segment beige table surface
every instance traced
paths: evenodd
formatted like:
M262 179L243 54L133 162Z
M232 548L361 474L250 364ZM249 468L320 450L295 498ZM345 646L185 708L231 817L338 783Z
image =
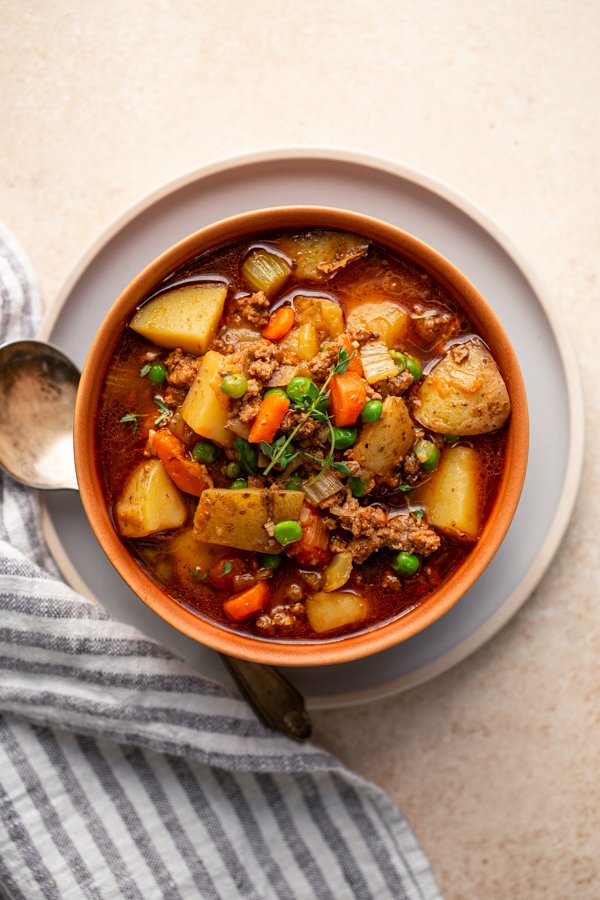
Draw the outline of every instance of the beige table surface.
M4 0L0 5L0 217L21 239L37 268L46 304L89 243L120 211L158 185L219 156L277 145L333 144L388 156L443 180L478 203L511 239L547 285L576 346L586 397L588 438L582 488L573 521L557 557L533 596L508 626L467 661L425 685L388 700L315 715L316 739L390 792L410 818L429 855L445 898L600 898L600 560L597 530L600 483L600 392L594 388L599 375L600 176L599 171L600 4L595 0L420 1L314 0L298 2L167 0L129 4L112 0Z

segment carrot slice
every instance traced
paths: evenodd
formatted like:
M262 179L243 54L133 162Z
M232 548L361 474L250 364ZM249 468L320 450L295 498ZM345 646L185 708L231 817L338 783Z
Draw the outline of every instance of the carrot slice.
M249 432L248 441L251 443L259 443L262 441L271 442L280 426L284 417L290 406L290 399L279 393L274 393L266 395L260 405L258 413L253 422Z
M363 371L359 355L355 348L352 345L348 334L344 333L341 337L342 343L348 354L348 357L352 356L348 365L347 371L357 374L362 377Z
M363 379L354 372L347 371L345 374L333 376L330 383L330 407L332 411L334 425L339 426L354 425L366 401L366 389Z
M277 341L283 338L290 330L294 324L295 316L294 310L288 306L283 306L278 309L271 315L268 323L261 333L264 338L273 341Z
M241 622L247 619L264 608L270 599L270 590L268 585L264 582L258 582L250 588L241 593L234 596L223 603L223 610L226 616L231 620L235 622Z
M207 477L205 466L194 460L186 458L186 447L169 429L162 429L154 434L153 445L154 451L163 464L169 476L179 489L194 496L200 496L205 489L212 485Z

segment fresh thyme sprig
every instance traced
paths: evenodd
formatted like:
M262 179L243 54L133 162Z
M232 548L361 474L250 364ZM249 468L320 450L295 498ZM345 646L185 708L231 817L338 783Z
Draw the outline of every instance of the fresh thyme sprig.
M331 452L332 459L334 443L333 432L330 417L318 406L328 395L328 386L334 375L340 375L346 372L355 352L349 354L343 346L338 352L337 360L323 385L314 399L304 397L302 403L295 402L293 408L304 413L302 417L296 426L286 438L279 438L271 444L261 442L261 451L271 460L262 474L267 475L275 465L280 464L283 469L298 455L296 451L288 452L293 439L305 422L311 417L328 424L330 430Z
M333 447L329 452L326 457L319 457L303 450L303 455L309 458L320 465L323 470L330 468L345 475L351 475L351 469L344 463L334 461L333 456Z

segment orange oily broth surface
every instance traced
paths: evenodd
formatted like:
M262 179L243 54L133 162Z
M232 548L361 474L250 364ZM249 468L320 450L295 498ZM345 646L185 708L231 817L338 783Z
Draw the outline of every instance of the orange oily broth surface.
M111 511L131 470L143 457L148 434L160 412L152 398L163 394L163 386L153 386L138 374L154 346L127 328L120 339L106 379L97 420L98 451L108 507ZM461 317L461 336L471 333L472 326L444 289L424 271L381 248L372 248L368 257L356 261L320 283L297 281L293 272L282 291L270 301L272 309L304 288L307 295L320 294L338 302L346 315L358 304L376 299L391 301L417 316L423 307L447 309ZM360 566L355 565L351 577L341 590L357 592L368 600L370 613L365 622L321 636L311 632L305 621L275 637L325 640L364 630L402 614L425 600L467 557L471 548L442 537L442 548L424 560L418 573L410 579L400 579L399 588L391 589L385 578L393 573L389 565L396 551L380 550ZM170 546L178 535L164 534L126 543L151 576L178 603L231 629L266 637L252 622L234 625L223 615L222 604L229 594L211 589L201 572L190 571L171 556ZM231 294L249 291L240 274L240 267L249 247L257 245L279 247L276 234L258 242L244 240L201 256L181 268L155 290L154 295L177 284L215 276L228 279ZM483 523L492 504L502 471L506 441L505 432L462 441L477 448L479 456L480 506ZM282 601L284 592L292 584L304 584L296 563L282 555L283 562L269 581L274 605ZM418 357L426 368L440 353L410 330L400 349ZM406 511L408 495L396 493L380 499L392 515L396 509ZM216 560L244 557L245 553L214 545L210 556ZM232 482L224 476L223 466L210 467L216 487L226 487ZM124 413L139 412L135 434L131 425L119 422ZM198 499L189 497L189 521L185 527L190 527Z

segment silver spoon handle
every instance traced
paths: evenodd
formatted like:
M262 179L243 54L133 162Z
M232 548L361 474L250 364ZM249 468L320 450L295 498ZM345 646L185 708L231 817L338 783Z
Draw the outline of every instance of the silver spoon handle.
M230 671L242 693L257 713L263 724L296 740L303 741L308 739L312 732L312 723L305 708L303 696L278 670L270 666L224 656L221 657Z

